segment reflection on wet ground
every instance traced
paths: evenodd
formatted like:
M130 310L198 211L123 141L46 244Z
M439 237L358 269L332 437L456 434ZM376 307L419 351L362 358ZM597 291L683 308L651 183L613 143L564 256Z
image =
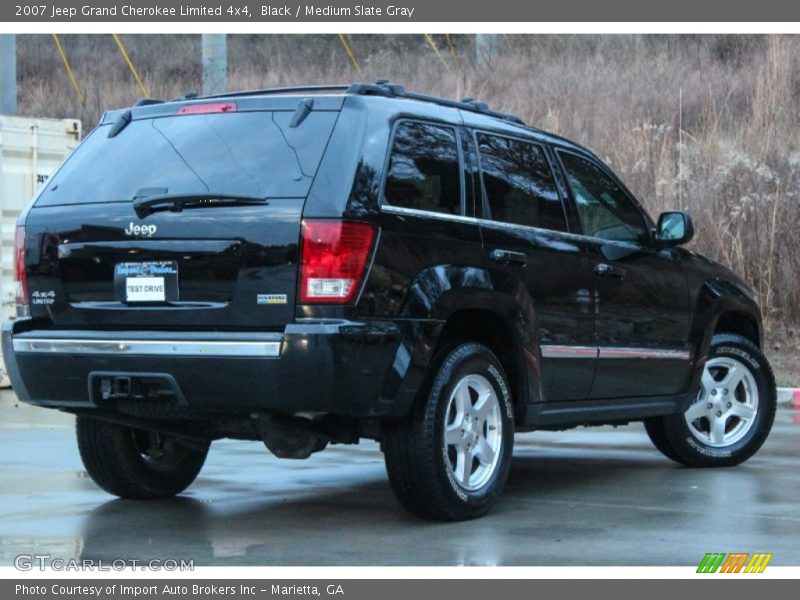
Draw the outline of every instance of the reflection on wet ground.
M662 457L651 446L640 426L535 433L518 436L509 484L495 511L486 518L466 523L426 523L406 515L392 497L377 444L365 443L355 447L336 446L305 461L282 461L271 457L259 443L216 441L201 476L184 496L167 501L139 502L114 499L95 487L83 470L75 446L70 416L15 405L9 392L0 393L0 564L9 565L17 554L47 553L59 558L146 559L158 558L193 559L196 565L448 565L461 564L696 565L707 551L773 551L773 564L800 564L800 475L797 466L800 455L800 427L793 424L793 411L780 411L773 435L759 454L741 467L717 470L695 470L678 467Z

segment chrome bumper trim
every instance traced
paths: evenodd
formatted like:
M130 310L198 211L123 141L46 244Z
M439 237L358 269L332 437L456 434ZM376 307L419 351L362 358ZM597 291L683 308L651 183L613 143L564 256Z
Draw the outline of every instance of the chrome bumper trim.
M123 340L61 339L32 338L14 338L13 343L14 352L22 353L122 355L176 356L264 357L269 358L276 358L280 356L281 342L227 341Z

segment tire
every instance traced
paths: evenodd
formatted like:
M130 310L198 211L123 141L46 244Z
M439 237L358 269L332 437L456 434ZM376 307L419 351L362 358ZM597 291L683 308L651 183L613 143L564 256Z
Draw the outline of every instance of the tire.
M750 340L737 335L721 334L713 337L700 388L696 399L685 413L650 418L645 420L646 431L657 449L670 459L689 467L718 467L739 465L756 453L766 440L774 421L777 404L775 380L772 370L764 354Z
M131 428L111 422L78 415L76 422L76 433L79 451L85 468L95 483L110 494L129 499L154 499L174 496L182 492L195 480L205 461L210 446L207 442L196 447L189 447L168 436Z
M421 518L450 521L473 519L484 515L493 507L507 480L513 448L514 431L513 404L506 376L499 361L489 349L477 343L465 343L443 353L433 363L435 370L429 384L424 386L409 416L386 426L384 430L383 447L389 481L400 503L412 514ZM446 426L450 431L450 436L444 435Z
M667 437L662 417L646 419L644 422L645 430L653 445L666 457L676 462L681 462L678 456L673 450Z

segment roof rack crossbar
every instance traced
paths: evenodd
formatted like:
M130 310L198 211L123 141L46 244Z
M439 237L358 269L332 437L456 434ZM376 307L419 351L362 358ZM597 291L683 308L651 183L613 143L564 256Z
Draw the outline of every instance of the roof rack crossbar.
M346 93L360 95L373 95L404 98L475 112L498 118L521 125L525 125L524 121L517 116L502 112L491 110L486 103L478 102L471 98L466 98L460 101L430 95L407 91L404 87L398 84L391 83L387 80L379 80L372 84L356 83L347 88Z
M156 98L146 97L141 97L134 105L134 107L146 106L151 105L164 103L166 100Z
M279 87L197 96L190 99L231 98L258 95L284 94L291 93L309 93L342 92L347 94L404 98L478 113L493 117L524 126L524 120L514 115L490 109L487 104L471 98L456 100L408 91L402 86L385 79L379 79L375 83L333 84Z
M347 91L350 86L345 84L328 84L324 85L317 85L295 86L267 88L235 92L229 92L217 94L198 96L198 99L239 97L244 96L295 93L311 93L334 92L342 92Z

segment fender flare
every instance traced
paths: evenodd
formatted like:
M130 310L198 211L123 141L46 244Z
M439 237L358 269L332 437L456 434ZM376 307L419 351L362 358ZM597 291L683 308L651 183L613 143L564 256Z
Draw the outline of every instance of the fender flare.
M402 343L398 352L405 352L410 360L410 365L403 383L398 382L393 412L401 414L409 409L429 370L449 321L459 313L470 311L489 312L505 323L512 335L510 353L514 361L517 375L514 387L519 391L519 397L515 399L516 420L523 423L528 404L541 396L540 382L537 375L539 350L535 333L537 325L535 307L527 291L518 280L500 291L486 269L467 265L433 265L418 273L409 286L407 296L398 314Z
M695 357L689 390L695 390L699 388L703 370L708 357L712 340L722 316L727 313L732 312L743 314L754 320L756 324L759 348L762 346L763 328L760 311L754 299L745 293L738 284L725 279L717 278L708 280L704 283L698 295L693 313L693 318L690 333L690 341L695 350Z

